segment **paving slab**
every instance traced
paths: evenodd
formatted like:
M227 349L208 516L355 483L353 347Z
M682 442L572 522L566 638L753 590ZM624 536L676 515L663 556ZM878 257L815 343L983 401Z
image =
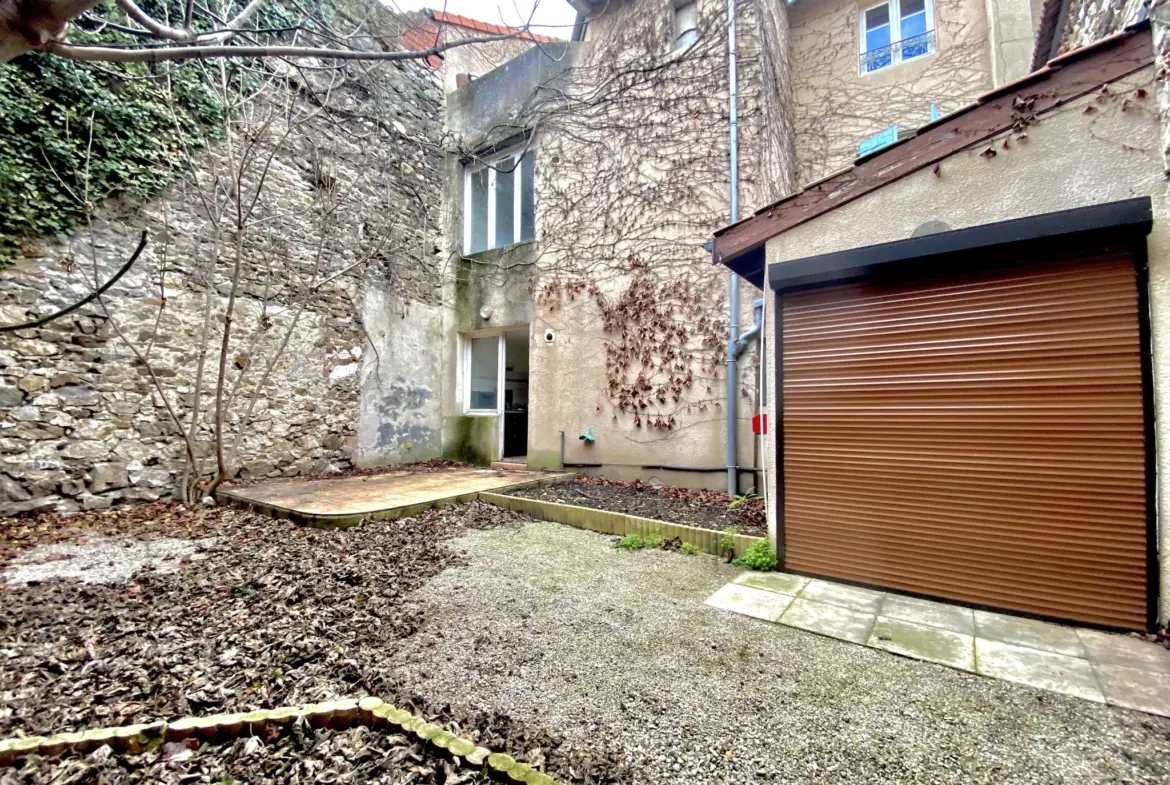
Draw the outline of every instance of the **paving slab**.
M733 581L737 584L788 595L797 595L809 584L810 578L781 572L762 572L750 571L742 574Z
M1078 629L1077 633L1089 658L1094 664L1115 665L1164 674L1170 674L1170 651L1159 645L1134 637L1107 633L1086 629Z
M1075 628L997 613L977 610L974 612L975 626L976 637L1074 657L1086 658L1087 654L1082 644Z
M1093 667L1103 692L1105 700L1112 705L1170 717L1170 675L1156 673L1118 665L1098 664Z
M974 640L972 636L915 623L878 616L866 645L917 659L932 662L967 671L975 671Z
M804 599L808 599L854 610L874 614L878 612L884 595L880 592L817 579L813 579L802 591L799 596Z
M871 614L807 599L796 598L778 621L782 624L862 645L867 641L876 618Z
M709 606L749 616L771 622L776 622L790 605L794 598L790 595L786 595L731 583L724 586L704 602Z
M975 634L974 612L968 608L893 594L886 594L879 613L884 617L901 620L971 636Z
M364 516L393 517L393 511L436 504L452 499L487 492L567 479L572 475L537 472L488 470L472 467L460 467L434 472L391 471L383 474L338 478L296 479L226 487L217 494L228 503L253 507L269 514L292 518L307 523L347 522Z
M1105 698L1088 660L1003 642L976 638L976 672L982 675L1103 703Z

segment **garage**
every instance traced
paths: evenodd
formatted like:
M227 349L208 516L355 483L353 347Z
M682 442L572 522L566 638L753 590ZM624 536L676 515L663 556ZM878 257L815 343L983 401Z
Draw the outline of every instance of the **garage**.
M1098 234L981 246L977 229L799 263L776 280L779 412L782 426L781 538L786 570L1035 615L1130 629L1144 629L1149 611L1146 403L1144 391L1141 246L1121 236ZM816 267L847 281L808 285L808 273ZM948 243L959 250L934 254Z

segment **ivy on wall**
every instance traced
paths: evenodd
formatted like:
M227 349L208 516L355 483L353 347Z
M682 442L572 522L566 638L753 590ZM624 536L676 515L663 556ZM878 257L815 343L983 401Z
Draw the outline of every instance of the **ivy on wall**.
M206 79L219 77L218 65L198 62L171 64L94 64L70 61L35 52L0 66L0 207L0 268L20 258L22 246L40 235L69 235L87 212L87 207L113 195L147 196L156 193L181 173L176 167L187 158L186 151L222 134L223 108L213 93L205 89ZM260 13L254 23L261 29L279 29L293 18L295 2L288 9L277 3ZM79 42L126 43L128 34L96 25L92 33L76 28L71 37ZM182 0L158 0L139 4L157 18L180 18ZM246 78L246 70L234 61L230 66L234 77ZM242 4L231 0L225 13ZM111 12L106 18L125 23Z

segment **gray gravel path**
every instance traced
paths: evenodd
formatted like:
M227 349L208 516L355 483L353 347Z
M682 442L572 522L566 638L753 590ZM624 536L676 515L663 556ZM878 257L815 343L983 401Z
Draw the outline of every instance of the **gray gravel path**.
M502 711L538 723L583 745L603 738L627 755L641 783L794 783L822 785L896 783L1170 783L1170 720L1108 707L967 674L709 608L702 601L738 572L708 556L689 557L661 551L629 553L612 550L609 537L537 521L517 530L481 531L453 542L467 557L467 565L445 570L412 597L428 614L423 628L390 656L396 669L429 700Z

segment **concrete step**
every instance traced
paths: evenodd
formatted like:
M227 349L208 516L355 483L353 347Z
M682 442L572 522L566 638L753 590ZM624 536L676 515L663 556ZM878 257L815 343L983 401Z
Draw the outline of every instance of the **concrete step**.
M506 471L527 471L527 467L526 463L506 462L493 462L490 467L491 469Z

